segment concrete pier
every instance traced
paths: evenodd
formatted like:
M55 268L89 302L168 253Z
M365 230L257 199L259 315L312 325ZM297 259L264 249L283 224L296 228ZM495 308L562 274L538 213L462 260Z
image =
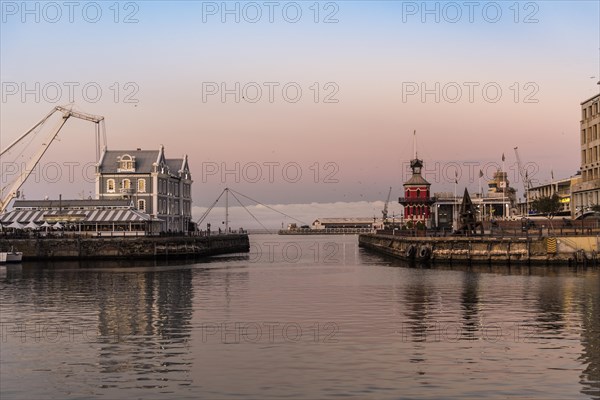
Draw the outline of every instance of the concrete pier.
M596 264L598 249L598 240L597 236L589 237L579 237L575 239L567 237L520 238L516 237L507 238L485 237L410 237L375 234L364 234L359 236L359 246L405 260L437 262L495 263L521 263L530 264L571 263Z
M248 235L219 235L204 237L187 236L179 237L154 237L84 238L80 237L64 238L1 238L0 243L0 251L12 248L23 253L23 260L97 259L119 259L136 258L158 259L188 257L199 257L223 254L249 252L249 240Z

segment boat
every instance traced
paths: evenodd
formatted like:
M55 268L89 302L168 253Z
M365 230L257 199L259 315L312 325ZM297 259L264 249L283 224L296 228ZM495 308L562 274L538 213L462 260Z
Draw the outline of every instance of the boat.
M13 248L8 252L0 252L0 263L20 263L22 260L23 253L21 252L16 251L15 252Z

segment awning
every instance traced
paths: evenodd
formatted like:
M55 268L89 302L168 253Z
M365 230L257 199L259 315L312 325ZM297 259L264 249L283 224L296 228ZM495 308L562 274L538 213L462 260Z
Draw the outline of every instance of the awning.
M40 224L48 220L55 222L62 219L60 217L64 215L66 220L74 219L81 220L81 222L86 224L97 223L101 224L138 222L140 223L148 221L152 221L152 216L133 209L98 209L96 210L71 210L67 211L51 210L13 210L0 216L0 222L4 224L9 224L16 221L22 224L26 224L32 222Z

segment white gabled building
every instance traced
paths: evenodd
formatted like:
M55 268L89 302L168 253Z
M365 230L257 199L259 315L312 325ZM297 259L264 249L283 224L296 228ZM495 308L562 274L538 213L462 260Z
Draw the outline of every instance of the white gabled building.
M96 167L96 198L101 200L114 199L129 199L138 210L151 215L163 221L162 230L166 232L178 232L187 231L191 221L192 195L192 186L193 182L189 168L187 155L178 159L167 159L162 145L158 150L104 150Z

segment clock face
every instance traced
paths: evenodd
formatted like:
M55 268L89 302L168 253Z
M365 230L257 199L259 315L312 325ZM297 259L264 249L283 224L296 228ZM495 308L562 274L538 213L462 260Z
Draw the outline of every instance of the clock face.
M417 174L421 173L421 168L419 167L415 167L414 169L414 173L418 173Z

